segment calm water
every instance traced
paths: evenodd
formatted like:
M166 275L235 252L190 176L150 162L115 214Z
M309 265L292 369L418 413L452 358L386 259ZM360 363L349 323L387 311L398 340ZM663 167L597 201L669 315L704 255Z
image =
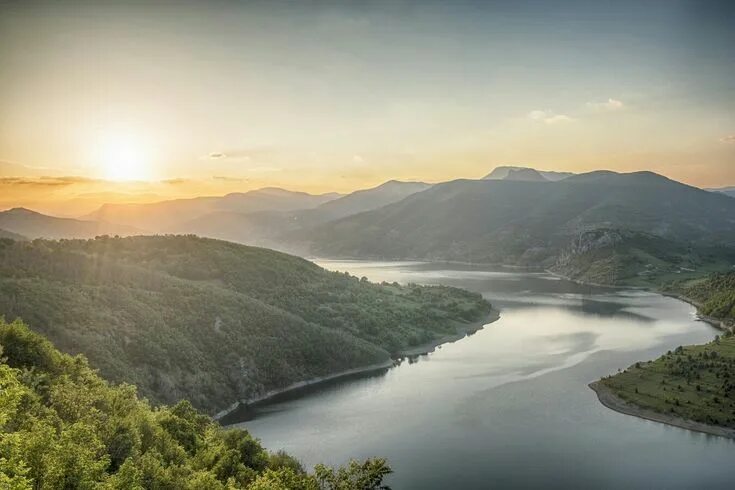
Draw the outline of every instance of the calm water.
M695 309L682 302L646 292L611 290L578 285L543 274L487 271L475 268L407 263L347 262L325 261L320 265L377 280L453 285L480 292L501 310L501 319L471 336L379 374L335 383L256 409L254 419L240 423L271 449L283 448L310 466L316 463L340 464L349 459L380 455L388 458L395 471L388 482L396 489L562 488L733 488L735 480L735 442L618 414L600 405L587 383L640 360L652 358L681 344L706 342L718 332L695 318Z

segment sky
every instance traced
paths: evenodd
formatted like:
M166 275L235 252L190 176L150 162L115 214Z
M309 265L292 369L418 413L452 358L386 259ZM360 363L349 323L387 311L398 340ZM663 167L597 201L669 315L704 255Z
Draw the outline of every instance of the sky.
M346 2L158 2L0 2L0 208L24 204L64 214L80 213L104 201L147 201L184 196L221 194L271 185L310 192L351 191L394 179L436 182L460 178L479 178L499 165L524 165L540 169L580 172L602 169L621 171L651 170L692 185L710 188L735 184L735 1L594 1L434 2L426 1Z

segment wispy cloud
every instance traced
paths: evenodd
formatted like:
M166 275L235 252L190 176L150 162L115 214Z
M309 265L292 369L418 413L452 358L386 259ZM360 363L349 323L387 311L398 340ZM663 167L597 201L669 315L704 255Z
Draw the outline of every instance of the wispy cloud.
M735 143L735 134L730 134L720 138L720 142L727 143Z
M19 185L45 187L61 187L79 184L102 182L101 180L77 176L72 176L50 177L43 176L41 177L0 177L0 184L9 185Z
M248 161L266 158L272 156L276 152L275 148L268 146L257 146L252 148L229 149L213 151L202 157L202 159L211 160L242 161Z
M570 122L574 120L573 118L567 115L563 114L557 114L552 111L548 110L534 110L528 113L528 118L535 121L542 122L549 124L555 124L566 123Z
M244 182L248 180L249 179L237 178L239 177L219 176L212 176L212 179L215 180L226 182Z
M183 178L174 178L170 179L166 179L161 181L162 183L172 185L178 185L183 184L188 182L190 180Z
M600 102L589 102L586 104L587 108L598 111L617 111L622 109L626 106L622 101L617 99L610 98L606 101Z

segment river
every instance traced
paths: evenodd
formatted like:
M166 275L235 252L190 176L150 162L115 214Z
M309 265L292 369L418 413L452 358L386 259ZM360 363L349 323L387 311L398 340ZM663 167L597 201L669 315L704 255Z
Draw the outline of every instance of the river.
M718 332L695 316L695 308L681 301L644 291L610 289L580 285L547 274L492 270L478 267L402 262L318 261L326 269L345 271L377 281L452 285L479 292L501 310L501 318L472 335L390 369L369 375L318 386L259 407L241 423L269 449L285 449L311 468L315 463L342 464L350 458L387 457L395 472L387 481L394 489L579 488L733 488L735 441L685 430L616 413L602 406L586 384L638 361L653 358L679 345L707 342Z

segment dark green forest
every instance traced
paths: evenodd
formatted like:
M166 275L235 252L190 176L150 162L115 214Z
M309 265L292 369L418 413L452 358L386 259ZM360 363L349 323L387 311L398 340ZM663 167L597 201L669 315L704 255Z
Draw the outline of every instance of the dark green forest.
M171 407L153 407L137 397L135 386L127 384L110 385L90 368L85 357L62 354L41 336L32 332L21 322L0 322L0 488L10 490L62 489L207 490L338 490L383 488L380 483L391 470L383 459L356 461L337 469L319 465L308 475L297 461L283 452L269 453L245 430L223 428L184 400Z
M136 384L141 395L156 403L172 404L187 399L196 407L213 414L236 401L252 398L299 381L387 361L399 351L455 332L460 325L484 319L491 307L480 295L449 287L388 284L379 285L346 274L327 271L306 260L273 251L191 236L101 237L92 240L28 241L0 240L0 312L8 321L21 317L31 328L47 337L63 352L85 355L106 380Z

